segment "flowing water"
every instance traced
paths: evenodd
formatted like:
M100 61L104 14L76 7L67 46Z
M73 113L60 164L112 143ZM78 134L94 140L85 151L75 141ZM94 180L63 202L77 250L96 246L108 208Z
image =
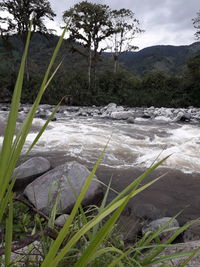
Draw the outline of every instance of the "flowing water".
M163 166L184 171L189 173L196 172L200 172L200 129L199 125L173 123L166 120L154 120L136 119L135 123L131 124L121 121L117 121L99 118L91 118L71 117L62 115L57 121L50 123L49 127L44 133L34 148L34 152L41 151L43 152L64 151L66 155L83 160L89 163L95 163L101 152L110 138L102 164L114 168L126 169L132 167L149 167L153 162L166 156L171 155L169 159L165 162ZM37 134L33 132L28 135L26 147L31 143ZM44 121L41 119L34 119L34 125L37 126L43 125Z

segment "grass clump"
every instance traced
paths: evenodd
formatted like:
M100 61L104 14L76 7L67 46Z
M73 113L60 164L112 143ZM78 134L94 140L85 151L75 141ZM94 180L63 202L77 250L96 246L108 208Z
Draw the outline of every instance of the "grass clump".
M39 215L31 217L24 207L18 206L13 202L15 195L12 190L16 179L11 180L13 171L19 159L24 144L42 96L60 65L52 73L52 67L62 42L66 29L65 29L56 47L38 94L35 101L28 114L19 132L15 135L16 123L20 100L26 61L30 39L30 33L29 31L27 42L14 92L4 139L0 155L0 223L5 225L5 237L2 242L3 246L1 249L5 254L1 258L5 266L17 266L17 263L30 264L26 266L40 266L44 267L67 266L74 266L78 267L89 266L152 266L156 263L178 257L186 256L191 257L200 250L187 253L182 253L160 257L159 255L173 242L175 238L191 224L190 223L181 228L163 244L160 243L152 244L152 240L158 240L158 236L165 229L161 228L155 233L148 233L131 247L127 248L115 230L117 221L130 199L134 197L157 181L163 177L157 178L141 187L141 182L168 158L167 157L155 164L135 180L112 200L112 202L106 205L106 198L109 191L109 186L101 205L99 208L95 208L95 212L87 214L83 209L81 204L105 152L106 146L86 180L81 192L77 197L76 202L64 226L60 229L55 225L56 205L53 206L51 216L48 221L44 222ZM40 246L37 250L37 256L30 258L31 251L36 255L32 241L28 246L27 258L23 255L18 261L12 259L11 252L16 245L13 243L13 239L22 239L19 235L20 230L26 235L31 233L29 239L35 237L35 240L40 240ZM47 120L28 151L33 147L47 126L49 121ZM14 230L17 209L24 209L18 215L22 223ZM58 108L57 106L53 113L54 114Z

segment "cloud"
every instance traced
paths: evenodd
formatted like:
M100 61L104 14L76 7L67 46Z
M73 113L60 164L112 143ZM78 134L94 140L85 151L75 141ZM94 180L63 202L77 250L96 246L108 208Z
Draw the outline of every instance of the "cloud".
M194 35L195 31L192 24L192 20L196 15L197 12L200 8L199 0L153 0L133 0L135 1L127 0L91 0L90 2L103 4L107 4L113 9L127 8L132 10L135 14L136 18L140 21L141 28L145 30L145 33L135 38L135 44L141 48L152 45L161 44L169 44L174 45L189 44L195 41ZM59 27L58 22L62 22L62 16L63 12L71 7L81 1L75 0L50 0L52 7L57 14L56 23L55 27L58 29Z

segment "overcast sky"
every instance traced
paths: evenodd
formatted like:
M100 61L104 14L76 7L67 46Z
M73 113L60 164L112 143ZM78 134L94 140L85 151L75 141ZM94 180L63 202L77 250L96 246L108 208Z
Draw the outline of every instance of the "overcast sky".
M145 33L139 35L135 40L135 45L139 46L140 49L146 47L154 45L183 45L190 44L196 41L194 36L195 30L192 23L192 19L196 16L197 11L200 10L200 0L100 0L91 0L90 2L103 4L107 4L113 9L127 8L132 10L135 14L135 18L139 19L141 28L145 30ZM63 11L68 9L80 1L76 0L50 0L53 9L57 15L55 19L54 25L52 24L49 26L56 26L58 28L60 21L61 23Z

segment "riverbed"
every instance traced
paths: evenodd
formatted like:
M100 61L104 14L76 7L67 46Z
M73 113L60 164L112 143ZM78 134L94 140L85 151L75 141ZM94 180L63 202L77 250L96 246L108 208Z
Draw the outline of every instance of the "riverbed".
M189 220L199 217L200 213L199 205L200 201L200 124L198 120L182 121L177 120L175 115L181 112L175 109L172 110L162 109L162 114L159 109L157 117L155 112L150 117L147 113L148 109L142 111L145 116L141 114L141 109L134 109L135 114L141 115L134 117L134 123L128 123L127 120L116 120L103 113L100 108L85 108L80 111L79 108L73 108L71 112L68 107L62 107L62 111L56 114L56 120L51 122L31 152L29 157L38 156L44 156L50 160L52 168L68 161L75 160L81 162L91 170L106 146L105 152L100 166L97 171L97 175L101 182L108 184L112 178L112 188L119 192L134 180L155 162L167 156L170 156L163 164L146 179L145 183L157 177L162 177L158 182L130 201L129 207L150 203L160 210L163 216L173 216L182 210L184 210L180 217L179 221L181 224ZM48 116L52 107L40 107L40 110L34 120L32 129L28 136L23 152L24 154L36 136L38 131L45 122L44 113ZM25 106L20 113L19 120L19 125L22 121L27 111ZM190 117L195 118L200 115L200 109ZM112 192L108 195L110 199L117 194ZM1 117L6 116L6 111L1 111ZM0 137L1 141L4 137Z

